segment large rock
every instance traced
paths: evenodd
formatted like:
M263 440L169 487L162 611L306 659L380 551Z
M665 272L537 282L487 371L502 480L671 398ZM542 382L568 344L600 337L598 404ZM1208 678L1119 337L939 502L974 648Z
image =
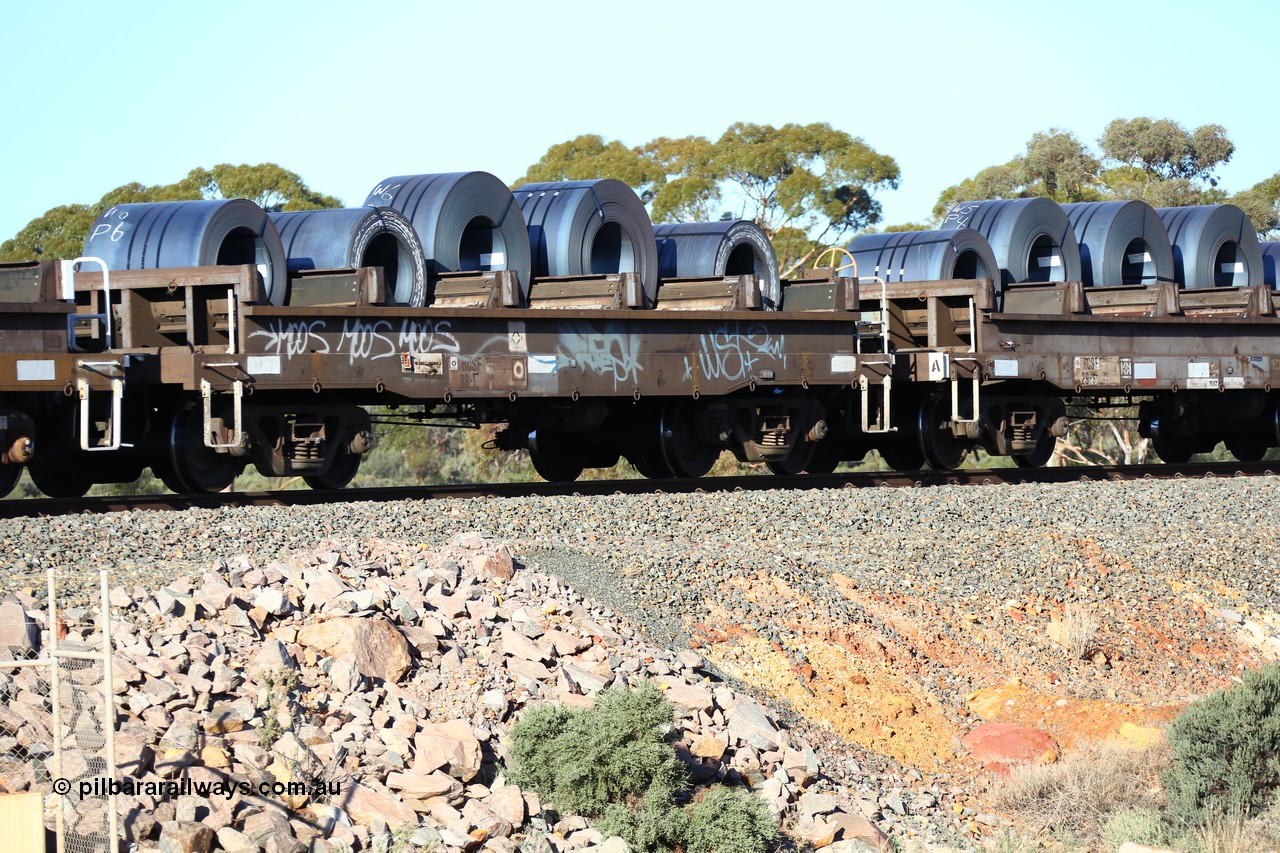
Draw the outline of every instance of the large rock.
M163 823L159 848L162 853L209 853L214 837L214 831L199 823L188 821L174 821Z
M427 800L437 797L454 798L462 794L463 788L459 781L439 771L428 773L410 771L388 773L387 782L388 787L410 797Z
M889 836L864 816L838 812L829 817L840 829L839 838L851 847L856 843L864 845L866 849L877 851L877 853L894 853L895 849ZM836 850L834 844L829 850Z
M298 664L285 646L278 640L272 638L264 641L250 662L248 668L249 674L254 676L282 669L298 669Z
M731 741L743 741L758 749L770 750L776 746L778 733L776 728L761 705L750 699L741 699L728 715L727 735Z
M454 720L445 723L427 724L414 736L415 756L412 769L421 772L441 770L450 776L464 782L470 782L479 772L482 760L482 751L480 743L473 733L470 724L462 720Z
M32 657L40 649L40 634L37 626L20 602L11 594L0 603L0 654L10 655L19 659Z
M408 823L417 823L418 819L413 809L395 796L359 782L343 783L341 794L335 798L334 803L343 810L358 824L368 827L375 821L379 821L389 826L398 826Z
M504 652L510 656L534 662L543 662L551 659L552 653L525 636L513 630L509 627L504 627L501 632L500 638Z
M1059 754L1059 744L1046 730L1001 723L985 723L976 727L962 738L962 744L969 749L975 759L989 771L1001 775L1007 775L1011 768L1017 765L1030 763L1041 764L1056 761Z
M318 649L335 658L346 658L352 660L362 675L397 683L411 667L409 644L385 616L376 615L369 617L359 617L336 619L304 626L298 633L298 642L307 647Z
M509 822L514 827L520 827L524 822L526 812L524 797L519 787L510 784L493 790L486 803L489 809L495 814Z

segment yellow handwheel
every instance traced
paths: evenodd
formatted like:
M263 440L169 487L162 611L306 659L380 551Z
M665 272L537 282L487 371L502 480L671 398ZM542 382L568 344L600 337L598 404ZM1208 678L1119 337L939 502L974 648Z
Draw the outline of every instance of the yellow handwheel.
M818 255L813 264L815 270L821 266L821 261L830 254L834 257L838 254L842 254L848 259L847 263L835 268L834 272L838 273L846 269L853 268L853 277L857 277L857 266L856 261L850 252L846 248L833 246L826 249Z

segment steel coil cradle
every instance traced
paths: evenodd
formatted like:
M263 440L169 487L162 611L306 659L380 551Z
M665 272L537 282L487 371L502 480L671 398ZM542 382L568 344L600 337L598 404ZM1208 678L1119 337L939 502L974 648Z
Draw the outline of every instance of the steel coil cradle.
M755 223L748 220L726 220L713 222L665 224L652 227L658 255L658 274L661 279L718 276L754 275L760 278L761 302L765 310L778 310L781 300L781 287L776 256L772 245L764 231Z
M351 269L363 267L383 267L386 277L387 304L421 307L425 304L427 291L427 271L422 247L410 221L392 208L368 207L356 209L333 209L277 213L269 215L281 234L291 277L304 270Z
M658 274L658 259L651 221L640 199L630 187L617 180L604 179L591 181L525 184L513 190L527 225L534 277L634 272L638 274L646 304L652 307L656 297Z
M441 273L476 271L514 270L517 274L523 301L527 300L531 279L529 234L512 193L501 180L486 171L394 176L379 182L366 198L366 205L391 207L411 221L421 243L432 282Z
M1002 200L964 201L952 206L940 229L972 228L982 233L989 243L1002 273L998 286L1030 282L1054 282L1079 280L1081 273L1080 252L1072 229L1062 208L1051 200L1040 198Z
M1153 208L1141 201L1115 201L1070 204L1062 205L1079 244L1082 264L1082 280L1085 286L1154 284L1158 282L1174 280L1173 250L1161 218Z
M1254 228L1242 210L1234 205L1224 204L1156 209L1164 224L1173 248L1175 279L1186 289L1258 285L1264 282L1263 258Z
M84 255L102 257L110 270L128 270L250 264L256 265L262 278L263 296L270 304L283 305L287 296L287 262L280 236L268 214L254 202L241 199L116 205L102 214L91 228L84 244Z

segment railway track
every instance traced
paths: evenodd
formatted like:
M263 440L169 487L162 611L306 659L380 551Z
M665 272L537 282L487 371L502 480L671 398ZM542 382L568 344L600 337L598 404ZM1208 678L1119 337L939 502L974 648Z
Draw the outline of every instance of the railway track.
M100 496L69 499L0 500L0 518L42 517L136 511L181 511L185 509L260 506L296 506L346 502L624 494L722 492L727 491L850 488L1009 485L1015 484L1144 479L1180 479L1273 476L1280 474L1280 462L1228 462L1119 466L1078 466L1034 469L1012 468L905 472L861 472L824 475L712 477L695 480L682 479L593 480L558 483L455 484L335 490L304 490L212 493L186 495Z

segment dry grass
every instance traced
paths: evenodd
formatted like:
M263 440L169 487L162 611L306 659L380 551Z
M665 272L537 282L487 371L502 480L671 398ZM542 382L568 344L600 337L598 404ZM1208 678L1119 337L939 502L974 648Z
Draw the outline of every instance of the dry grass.
M1246 820L1238 815L1221 817L1213 819L1190 834L1186 847L1196 853L1273 853L1280 849L1280 810L1274 807L1257 818Z
M1143 750L1134 750L1103 743L1083 747L1067 754L1058 763L1017 768L995 792L997 807L1030 829L1059 838L1070 838L1097 845L1102 829L1114 813L1125 808L1158 807L1163 802L1158 779L1159 770L1169 762L1169 750L1163 743Z
M1066 606L1063 616L1063 623L1067 652L1075 659L1086 659L1095 649L1095 639L1101 624L1092 607L1077 603L1071 603Z

